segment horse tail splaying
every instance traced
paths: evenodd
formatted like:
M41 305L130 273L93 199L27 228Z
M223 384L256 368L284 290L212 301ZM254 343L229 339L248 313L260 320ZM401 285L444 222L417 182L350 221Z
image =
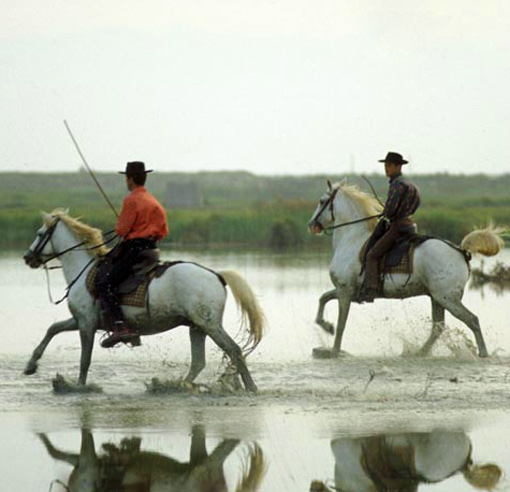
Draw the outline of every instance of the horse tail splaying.
M477 229L466 235L461 242L461 248L472 254L480 254L484 256L494 256L498 254L504 246L504 242L501 236L505 232L505 228L497 227L490 223L485 229Z
M267 466L263 451L257 443L250 445L247 455L243 461L243 475L236 487L235 492L257 492L261 485L263 479L267 470Z
M254 350L260 342L263 336L265 323L266 322L264 314L255 294L249 285L243 277L235 271L228 270L218 272L224 279L231 290L237 305L241 312L241 322L243 327L249 324L248 328L249 334L243 350L245 357Z

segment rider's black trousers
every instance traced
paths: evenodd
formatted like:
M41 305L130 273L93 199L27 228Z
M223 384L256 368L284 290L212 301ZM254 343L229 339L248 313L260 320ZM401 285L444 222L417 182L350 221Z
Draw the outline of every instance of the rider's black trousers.
M147 249L152 249L156 248L156 243L153 239L138 238L127 240L121 243L109 253L105 261L100 267L95 282L96 290L103 312L109 319L113 323L123 321L123 315L119 304L119 300L117 290L118 286L132 274L133 266L140 261L140 253Z

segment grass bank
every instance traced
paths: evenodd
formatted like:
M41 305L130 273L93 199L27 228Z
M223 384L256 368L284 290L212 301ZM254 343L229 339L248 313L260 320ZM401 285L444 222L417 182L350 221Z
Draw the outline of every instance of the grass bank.
M201 209L192 209L168 210L168 218L170 230L169 241L184 246L200 245L211 247L218 244L235 246L260 247L268 247L277 250L282 250L310 246L317 247L320 243L329 248L331 239L325 237L319 238L310 235L307 230L307 223L316 205L313 201L280 201L236 208L226 208L212 207ZM475 207L436 206L422 207L416 217L420 233L443 237L457 243L476 226L484 226L490 221L504 225L510 224L510 207L505 206ZM40 213L25 209L20 210L0 209L0 249L26 248L34 239L36 231L41 225ZM78 206L72 209L72 215L81 217L87 223L105 231L114 228L115 222L113 214L99 203L96 207Z

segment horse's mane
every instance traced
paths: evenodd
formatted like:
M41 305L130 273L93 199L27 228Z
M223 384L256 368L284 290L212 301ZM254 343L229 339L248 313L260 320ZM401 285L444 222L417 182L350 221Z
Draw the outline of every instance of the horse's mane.
M374 197L363 191L356 185L348 185L344 183L341 183L336 185L345 195L349 197L366 217L380 214L383 209L381 205ZM373 231L377 223L377 219L372 219L366 223L371 231Z
M90 226L82 222L78 218L74 218L68 215L67 211L61 208L57 208L49 214L43 214L43 222L48 228L52 224L55 218L58 218L64 222L82 241L86 241L85 246L89 248L96 248L91 250L92 254L99 256L104 256L111 250L103 244L104 242L101 230Z

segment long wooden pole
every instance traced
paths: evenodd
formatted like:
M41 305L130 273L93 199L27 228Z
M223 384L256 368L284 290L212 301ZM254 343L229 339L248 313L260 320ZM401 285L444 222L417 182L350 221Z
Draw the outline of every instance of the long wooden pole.
M66 120L63 120L64 124L69 135L88 172L96 184L99 190L106 201L118 219L119 215L116 209L113 204L108 197L105 192L86 160L74 136Z

